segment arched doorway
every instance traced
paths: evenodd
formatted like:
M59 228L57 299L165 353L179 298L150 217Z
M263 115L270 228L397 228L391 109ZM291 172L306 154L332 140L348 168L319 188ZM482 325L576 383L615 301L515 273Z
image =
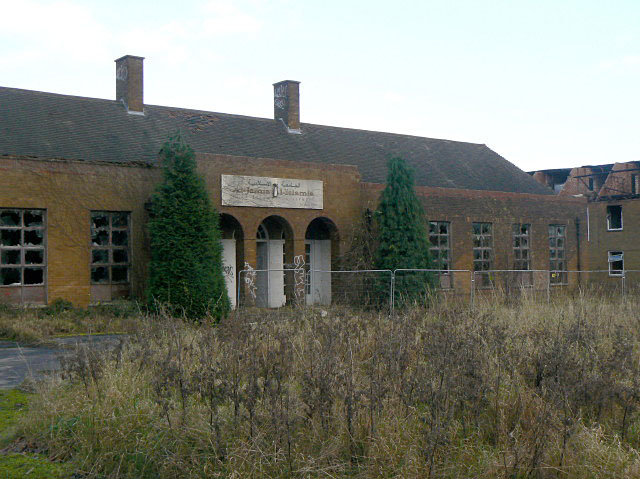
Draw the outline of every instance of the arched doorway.
M236 307L238 289L237 272L242 270L244 254L243 245L243 231L241 226L237 219L231 215L227 214L220 214L220 228L221 234L223 271L230 301L233 309Z
M327 305L331 304L331 285L332 281L331 274L333 259L338 255L339 239L337 227L329 218L319 217L310 222L307 228L305 236L305 267L307 271L305 286L306 304L318 304Z
M284 269L293 252L293 230L287 221L279 216L268 216L259 226L256 233L256 256L257 260L256 271L256 305L260 307L269 307L274 308L283 306L287 301L287 288Z

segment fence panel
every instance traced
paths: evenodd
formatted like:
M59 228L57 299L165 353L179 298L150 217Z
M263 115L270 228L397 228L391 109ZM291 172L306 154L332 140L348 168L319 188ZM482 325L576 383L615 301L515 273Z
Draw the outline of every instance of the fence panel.
M549 271L545 270L486 270L473 272L473 287L474 297L499 297L511 300L524 299L531 299L547 301L549 297L549 282L550 280Z
M300 267L291 269L269 270L246 269L238 273L237 304L239 308L252 306L273 308L289 305L327 305L334 304L367 309L392 309L397 306L416 302L426 304L426 300L456 298L472 303L480 298L508 300L528 299L547 301L565 295L570 297L576 294L618 296L640 294L640 270L630 270L612 273L607 270L560 271L538 270L493 270L485 271L420 269L332 271L313 270ZM430 284L435 284L435 289L429 289Z
M288 305L325 305L336 304L378 309L391 308L391 293L393 273L389 270L362 270L346 271L312 270L302 267L300 268L262 270L246 269L239 272L237 298L238 308L251 306L273 308Z

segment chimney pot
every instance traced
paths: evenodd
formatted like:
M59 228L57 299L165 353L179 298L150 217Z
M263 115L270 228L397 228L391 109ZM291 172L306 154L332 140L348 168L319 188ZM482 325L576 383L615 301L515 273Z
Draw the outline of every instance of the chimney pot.
M122 102L129 113L136 114L144 114L143 89L143 63L144 57L130 55L126 55L115 60L116 66L116 100Z
M300 129L299 81L286 80L274 84L274 118L277 120L282 120L289 129L299 133Z

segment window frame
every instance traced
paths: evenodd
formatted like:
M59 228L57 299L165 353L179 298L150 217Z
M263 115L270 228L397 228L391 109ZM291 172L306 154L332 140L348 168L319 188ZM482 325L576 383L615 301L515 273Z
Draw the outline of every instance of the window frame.
M607 231L622 231L624 227L623 216L623 212L622 205L607 205L606 208L607 227ZM616 207L620 209L620 227L618 228L612 228L611 225L611 217L610 208L614 208L612 207Z
M548 231L549 253L549 281L551 285L568 285L567 261L566 254L567 228L567 224L548 224ZM561 235L556 234L559 228L563 228L563 234ZM562 246L558 246L558 238L563 240ZM558 258L558 252L562 250L562 258ZM551 234L552 227L554 230L554 235ZM559 262L563 267L557 267ZM554 255L550 254L553 250ZM554 268L554 262L557 263ZM552 246L552 240L554 244Z
M493 223L489 222L472 222L472 261L474 278L480 278L481 283L480 288L484 288L489 289L494 287L493 279L491 273L488 273L493 270L494 252L493 227ZM483 233L483 226L488 226L489 232ZM476 259L476 251L480 252L481 259ZM476 226L480 227L480 234L476 233ZM484 258L484 251L488 252L488 259ZM489 245L483 245L487 237ZM478 240L480 246L476 246L476 240ZM482 265L482 268L477 269L478 264ZM484 266L488 266L486 269Z
M609 276L612 277L625 277L624 260L624 251L608 251L607 253ZM623 258L617 261L611 261L612 255L619 255ZM615 263L621 263L622 269L613 269L612 266Z
M90 210L89 215L89 282L91 290L91 302L100 301L112 301L117 298L130 296L132 289L132 270L133 266L132 249L132 212L125 210ZM108 242L104 245L94 244L94 235L95 231L106 231L108 235ZM107 268L107 281L94 281L93 272L94 268ZM113 268L122 268L126 268L126 281L113 281ZM116 245L113 240L114 232L126 232L127 238L126 245ZM94 227L94 218L98 215L106 215L108 219L108 226ZM94 262L94 253L98 251L107 251L107 262ZM126 226L113 226L113 220L116 215L126 215ZM116 251L125 251L127 256L127 262L115 262L114 255Z
M20 282L5 285L0 283L0 296L7 300L11 304L46 304L48 295L48 213L46 208L0 207L0 214L7 212L18 212L20 216L19 225L3 225L0 221L0 232L10 230L16 230L20 232L20 240L18 246L3 246L0 239L0 269L20 269ZM25 270L42 270L42 282L25 284ZM26 245L25 238L25 232L40 231L43 239L39 245ZM34 226L25 226L25 214L29 212L36 212L41 215L41 224ZM19 263L11 263L3 264L3 258L6 252L19 252ZM42 261L38 263L27 263L26 254L31 251L42 252Z
M437 266L439 279L439 285L440 289L453 289L453 280L451 271L452 255L451 239L452 235L451 222L449 221L434 220L428 222L428 229L429 251ZM442 253L446 251L446 267L443 267ZM440 233L440 226L446 227L446 233ZM436 238L437 244L432 241L432 238ZM436 228L433 234L432 227ZM443 237L446 244L443 245Z

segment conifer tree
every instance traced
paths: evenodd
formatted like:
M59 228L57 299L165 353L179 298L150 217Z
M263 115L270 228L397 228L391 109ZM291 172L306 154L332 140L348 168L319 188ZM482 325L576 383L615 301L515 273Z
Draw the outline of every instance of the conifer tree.
M383 190L375 216L378 225L379 241L375 259L377 269L430 269L434 267L429 248L430 248L423 208L415 192L413 172L403 159L394 156L387 162L388 172L385 189ZM427 293L434 288L436 279L433 273L417 273L400 273L396 275L395 292L395 302L399 305L417 301L421 302L427 297Z
M182 141L178 133L166 142L161 151L164 174L163 179L152 198L152 217L149 224L151 243L151 257L147 295L148 303L154 308L159 305L165 305L172 314L182 315L192 319L201 319L208 314L217 320L226 315L230 308L222 266L222 249L218 213L212 205L203 180L197 173L195 155L192 149Z

